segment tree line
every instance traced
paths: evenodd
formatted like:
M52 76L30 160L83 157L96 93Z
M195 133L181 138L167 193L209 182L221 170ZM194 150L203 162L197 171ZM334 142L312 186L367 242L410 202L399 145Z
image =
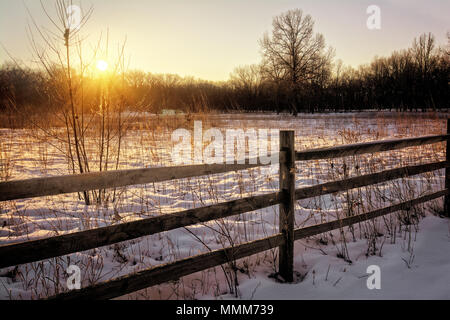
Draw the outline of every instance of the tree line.
M263 54L260 64L238 67L231 73L228 81L215 82L169 74L154 74L137 70L128 71L112 76L108 81L109 90L116 92L116 97L121 99L127 109L158 113L165 109L173 109L185 112L230 111L256 111L289 112L295 115L300 112L345 111L375 109L383 109L407 111L448 108L450 64L450 33L446 34L449 42L446 46L439 47L432 33L424 33L413 40L410 47L393 53L387 57L375 57L371 63L354 68L334 59L334 50L326 45L323 35L314 32L314 22L312 17L298 9L288 11L274 18L271 33L266 33L259 42ZM55 70L51 73L28 68L23 68L14 63L7 63L0 68L0 109L20 111L26 108L43 111L49 111L59 107L66 98L61 96L65 70ZM73 83L83 82L83 99L93 112L101 104L102 80L73 72Z

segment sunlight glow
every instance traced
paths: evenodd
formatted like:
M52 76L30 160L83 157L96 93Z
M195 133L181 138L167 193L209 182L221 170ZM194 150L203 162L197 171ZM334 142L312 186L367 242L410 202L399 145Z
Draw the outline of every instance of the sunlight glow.
M97 69L103 72L107 70L108 66L108 63L107 62L103 60L99 60L97 63Z

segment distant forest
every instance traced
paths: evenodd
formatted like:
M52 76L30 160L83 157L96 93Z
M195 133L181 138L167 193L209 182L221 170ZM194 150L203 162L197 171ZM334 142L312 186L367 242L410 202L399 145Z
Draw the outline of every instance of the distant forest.
M289 112L295 115L300 112L348 111L374 109L410 111L429 109L437 110L449 107L450 95L449 85L450 67L450 33L447 33L448 43L439 47L433 35L424 33L413 40L410 48L393 52L389 57L375 57L371 63L355 68L343 64L341 60L335 61L333 49L326 46L323 36L312 31L314 23L309 15L304 16L301 10L292 10L274 18L272 33L266 33L260 41L262 55L261 64L237 67L231 74L229 81L213 82L170 74L154 74L135 70L118 73L108 82L109 90L114 93L116 98L121 100L128 110L158 113L165 109L173 109L185 112L232 111L254 112L258 111ZM20 67L16 62L3 64L0 70L0 110L18 111L23 110L49 111L62 107L64 80L65 72L54 65L52 72ZM82 83L84 104L91 109L100 103L102 86L93 76L81 75L74 70L72 76L74 85Z

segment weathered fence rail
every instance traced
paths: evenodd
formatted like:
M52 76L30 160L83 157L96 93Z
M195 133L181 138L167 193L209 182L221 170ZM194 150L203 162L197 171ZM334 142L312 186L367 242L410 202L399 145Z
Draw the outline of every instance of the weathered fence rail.
M0 268L47 259L116 243L175 229L244 213L279 204L279 233L266 238L202 254L144 270L77 290L72 290L50 298L55 299L109 299L172 280L238 259L277 247L279 248L279 273L287 281L293 281L293 253L295 240L330 231L411 207L444 196L444 209L448 216L450 205L450 150L448 141L450 137L450 121L447 121L447 135L440 135L363 143L296 152L294 146L294 131L280 131L279 167L280 191L178 212L110 226L53 237L0 246ZM411 200L362 214L330 222L298 229L294 229L295 201L385 182L437 170L445 168L445 189ZM125 170L13 181L0 183L0 201L12 200L148 183L254 168L263 165L255 161L249 164L201 165ZM447 141L446 161L402 167L297 189L295 189L295 161L326 159L377 152L395 150L408 147L437 143Z
M200 165L169 167L164 167L137 169L96 172L63 176L48 177L4 182L0 184L0 201L13 200L62 194L69 193L111 188L166 181L176 179L180 179L247 169L263 165L259 164L213 164L209 165L201 164Z
M436 143L448 140L448 134L446 135L439 135L418 137L402 139L397 139L351 144L327 148L314 149L306 151L296 152L296 161L327 159L355 155L396 150L404 148Z
M140 271L134 274L121 277L91 286L61 294L50 298L58 300L87 299L110 299L118 296L118 292L123 295L155 285L161 284L172 280L176 280L184 276L223 264L233 260L242 258L278 247L285 245L285 238L283 234L276 234L269 237L228 248L221 249L187 258L171 263L166 264ZM450 194L446 189L429 195L363 214L342 219L330 222L298 229L294 230L293 239L294 241L351 225L404 209L408 209L413 206Z

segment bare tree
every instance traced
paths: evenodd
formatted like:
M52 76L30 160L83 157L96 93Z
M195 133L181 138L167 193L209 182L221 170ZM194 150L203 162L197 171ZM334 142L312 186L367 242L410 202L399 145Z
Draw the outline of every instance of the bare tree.
M247 104L246 108L251 107L249 108L257 109L257 99L260 94L262 84L261 71L261 65L253 65L245 66L241 66L234 69L233 73L230 74L230 81L233 89L237 91L243 95L245 99Z
M44 5L41 0L41 7L54 29L53 31L38 25L29 11L28 12L35 29L34 33L29 25L28 29L30 42L35 59L47 71L51 79L60 79L66 90L60 87L60 92L57 93L63 106L63 115L67 133L68 153L70 161L72 165L72 170L75 174L75 167L78 167L79 172L83 173L89 170L86 163L86 157L83 157L82 145L78 120L78 116L74 94L75 87L74 80L74 71L72 67L71 50L75 43L80 44L82 40L78 38L79 31L89 19L93 11L92 7L86 12L81 14L80 21L76 21L77 25L71 25L74 21L70 18L71 12L67 9L74 3L70 0L55 0L55 17L52 17ZM90 204L88 193L84 191L84 197L86 204ZM37 43L35 34L36 32L42 43ZM73 152L75 152L76 158L74 158Z
M450 56L450 32L447 32L447 48L445 49L445 53L449 58Z
M67 148L65 152L71 173L86 173L94 170L105 171L112 169L118 169L122 138L125 132L124 127L126 120L121 115L126 101L125 96L125 65L124 54L125 42L117 47L117 60L106 73L94 77L92 69L102 47L102 40L101 36L92 50L92 56L86 59L87 55L84 51L87 46L80 32L91 16L93 11L93 6L85 12L79 3L80 17L79 21L72 20L71 9L73 5L73 0L54 0L54 11L52 15L41 1L41 6L51 28L38 25L30 11L29 15L33 25L28 27L30 43L35 60L41 68L47 72L51 98L58 106L54 115L65 125L64 137L59 136L59 131L36 124L48 137L64 141ZM108 198L104 189L99 191L83 192L83 198L86 204L92 204L91 198L99 204ZM105 50L102 56L108 57L108 33L106 37ZM115 198L115 190L113 190L112 200ZM91 148L95 142L97 148Z
M435 69L438 62L438 51L436 48L435 36L430 33L426 34L424 32L418 39L414 39L412 49L412 53L416 66L417 70L419 74L419 86L423 93L423 99L427 101L425 107L431 105L434 109L436 108L431 88L431 72Z
M436 53L435 48L435 37L430 33L428 34L422 34L418 39L414 39L412 50L415 61L420 72L423 78L427 76L431 68L434 67Z
M292 91L294 100L291 105L293 114L297 114L299 102L299 92L301 84L309 82L317 78L323 70L323 66L329 63L331 56L330 50L327 54L323 35L313 33L314 22L310 15L304 15L300 9L294 9L275 17L272 23L273 29L270 37L267 32L260 41L263 57L265 69L265 74L274 79L282 79L288 82Z

